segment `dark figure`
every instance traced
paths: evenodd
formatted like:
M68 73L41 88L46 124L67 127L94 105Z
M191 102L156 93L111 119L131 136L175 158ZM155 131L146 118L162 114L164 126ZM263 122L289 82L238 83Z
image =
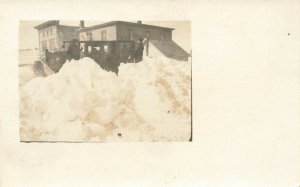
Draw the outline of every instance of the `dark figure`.
M143 42L143 40L141 37L138 41L138 45L135 52L135 63L137 63L141 61L142 61L143 57L143 54L144 46L142 42Z
M49 50L47 49L45 49L45 60L47 64L49 61Z
M90 58L94 59L95 60L96 59L98 55L97 50L95 47L92 47L90 54L89 53Z
M69 61L73 60L71 59L78 60L80 59L80 51L81 53L80 46L78 40L74 40L76 39L72 40L70 43L70 46L68 48L67 53Z
M33 70L36 76L44 76L42 77L46 76L46 73L44 71L44 67L41 61L35 61L34 65L33 66Z
M80 59L84 58L85 56L85 52L81 46L80 48Z
M107 71L111 71L117 74L118 74L118 68L120 64L119 60L116 54L117 52L117 46L112 43L108 43L107 45L103 46L104 51L102 53L101 51L100 63L99 63L101 67L102 68Z

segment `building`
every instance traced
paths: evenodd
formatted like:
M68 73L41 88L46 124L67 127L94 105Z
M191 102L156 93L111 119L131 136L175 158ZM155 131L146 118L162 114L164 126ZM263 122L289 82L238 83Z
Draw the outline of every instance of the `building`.
M83 28L80 31L80 40L92 40L90 39L97 40L107 41L116 40L129 40L136 41L140 38L148 38L154 40L172 40L172 32L173 28L162 27L158 26L143 24L140 20L136 23L132 22L116 21L112 21L106 23L89 27Z
M60 25L58 20L52 20L47 22L46 22L36 26L34 28L38 30L39 36L39 49L41 53L46 51L44 50L48 49L50 53L58 50L60 50L63 45L63 41L66 41L74 39L79 39L78 35L78 31L80 27L72 26Z
M89 27L84 27L84 21L80 21L80 27L73 26L59 25L59 20L52 20L39 25L33 28L38 29L39 35L39 46L40 52L44 52L47 48L51 52L61 49L63 45L63 41L69 41L73 39L77 39L81 41L88 41L92 40L97 41L110 41L121 40L127 41L129 40L137 42L140 38L146 39L144 45L145 46L144 55L149 56L160 56L162 55L171 58L179 60L187 61L190 55L183 49L172 40L172 34L173 28L164 27L152 25L144 24L140 21L136 22L114 21L109 22ZM66 43L65 48L66 50L68 47L68 43Z
M172 40L172 34L173 28L164 27L144 24L140 21L136 22L114 21L105 23L89 27L84 27L84 23L81 21L81 27L79 31L79 37L80 41L95 40L105 41L120 40L131 40L137 42L139 38L147 39L147 42L145 44L145 55L149 56L162 55L179 60L187 61L189 56L190 55Z

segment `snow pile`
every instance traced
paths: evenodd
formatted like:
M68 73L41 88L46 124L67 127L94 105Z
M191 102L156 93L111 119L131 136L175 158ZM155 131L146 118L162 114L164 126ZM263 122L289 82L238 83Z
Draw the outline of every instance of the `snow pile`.
M30 81L20 89L20 116L21 124L20 133L22 141L99 141L103 142L120 141L188 141L191 133L191 84L190 63L171 60L166 58L156 59L147 59L137 64L122 64L119 68L119 76L113 73L102 70L99 65L89 58L84 58L78 61L67 62L58 73L47 77L38 77Z
M20 66L19 64L19 86L22 86L32 79L36 77L33 71L33 65L24 65Z
M137 64L123 64L119 67L120 71L119 76L122 81L130 87L134 88L134 94L133 101L136 113L154 127L153 134L160 140L186 140L190 138L191 116L191 65L186 62L177 61L161 57L158 59L151 59L149 58L142 62Z

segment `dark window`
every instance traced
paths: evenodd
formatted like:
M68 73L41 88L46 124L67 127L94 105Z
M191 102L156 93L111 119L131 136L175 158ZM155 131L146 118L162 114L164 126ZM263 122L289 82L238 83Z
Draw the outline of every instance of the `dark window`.
M56 48L55 39L50 39L49 42L50 51L54 51Z
M165 38L165 37L164 33L161 33L161 39L164 40Z
M132 40L133 42L134 38L134 30L130 29L129 32L129 40Z
M102 41L106 41L107 39L107 34L106 30L102 30L104 31L101 31L101 39Z
M91 31L88 36L88 40L91 41L93 40L93 35Z
M150 38L151 37L151 33L152 32L148 31L146 33L146 38Z
M84 41L85 40L85 36L83 35L84 34L80 35L81 40Z
M44 53L47 48L47 41L43 41L41 42L42 46L42 50Z
M125 42L122 42L118 43L118 45L119 49L118 47L119 55L119 56L123 58L124 57L128 58L131 54L131 50L133 47L132 48L132 43Z

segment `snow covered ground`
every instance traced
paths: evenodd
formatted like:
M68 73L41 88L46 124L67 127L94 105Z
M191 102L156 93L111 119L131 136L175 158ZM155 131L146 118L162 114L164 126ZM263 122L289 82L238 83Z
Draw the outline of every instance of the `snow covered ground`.
M35 77L35 76L32 70L34 62L38 59L38 51L33 49L28 49L30 50L19 50L19 85L21 86L25 84L27 82Z
M24 49L22 50L23 49L19 50L19 65L29 64L33 64L35 60L37 60L39 55L39 51L34 49Z
M191 136L191 63L172 60L164 57L156 58L146 58L138 64L122 64L119 68L119 76L111 72L106 72L90 58L84 58L78 61L67 62L58 73L45 77L32 77L28 70L20 68L20 74L31 76L20 76L20 118L20 133L21 141L93 141L102 142L125 141L188 141Z

